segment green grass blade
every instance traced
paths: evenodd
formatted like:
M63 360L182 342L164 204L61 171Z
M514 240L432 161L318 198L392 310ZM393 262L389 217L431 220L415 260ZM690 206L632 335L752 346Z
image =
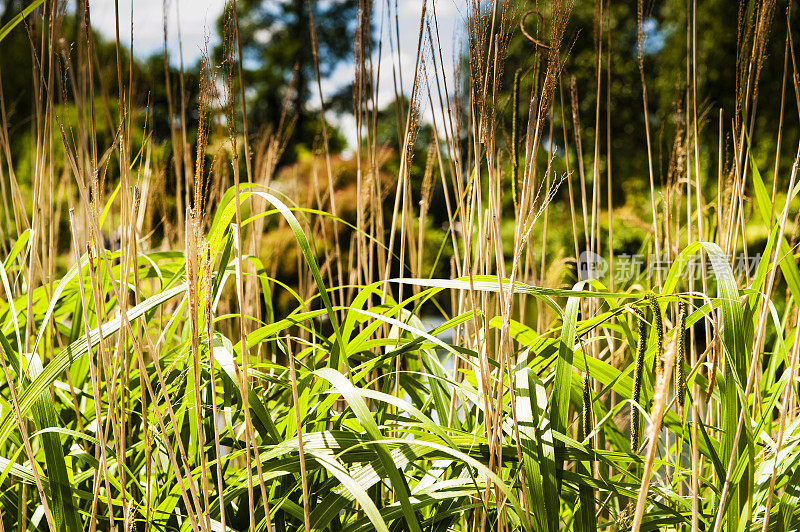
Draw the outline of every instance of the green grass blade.
M316 374L330 382L342 395L349 405L359 422L374 440L381 440L383 437L361 393L340 373L330 368L317 369ZM395 465L387 448L382 443L376 446L376 451L388 475L395 494L402 506L406 525L412 532L422 532L417 516L409 499L408 487L400 472Z

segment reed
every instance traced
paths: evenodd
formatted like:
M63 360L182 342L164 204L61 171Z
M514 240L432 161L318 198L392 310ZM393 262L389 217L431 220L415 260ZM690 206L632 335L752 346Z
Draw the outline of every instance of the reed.
M671 116L655 116L649 69L661 57L647 45L652 14L642 0L630 9L630 28L617 5L597 0L588 8L569 0L459 3L465 41L451 70L440 2L422 2L413 24L401 23L406 3L360 1L352 39L352 112L356 141L342 153L330 117L340 102L328 92L325 44L329 31L309 8L309 68L293 72L274 125L255 127L238 16L253 3L228 1L220 25L221 54L205 53L197 72L171 56L167 31L179 6L164 2L164 43L155 80L140 79L140 62L122 43L119 22L112 42L104 44L92 27L93 3L84 1L65 11L61 3L33 0L0 27L0 47L17 34L31 60L30 109L22 111L0 85L0 530L101 531L397 531L718 530L775 532L800 528L797 457L800 270L797 251L800 148L787 147L798 136L791 94L800 95L790 3L743 1L736 36L735 115L707 105L701 38L708 6L691 0L685 5L685 62ZM634 114L641 119L642 176L626 175L628 154L615 147L615 88L629 72L637 73ZM297 119L289 104L301 86L313 88L320 134L290 154ZM670 267L622 273L623 254L638 246L637 253ZM630 64L611 64L615 32L633 34ZM764 99L780 101L780 122L765 136ZM166 99L166 117L156 116L148 96L157 89ZM782 66L780 100L762 87ZM758 254L752 270L738 272L737 254ZM591 33L590 62L572 54ZM586 258L609 266L604 273L580 269ZM785 55L770 61L774 33ZM628 184L643 190L619 205ZM168 124L159 140L154 120Z

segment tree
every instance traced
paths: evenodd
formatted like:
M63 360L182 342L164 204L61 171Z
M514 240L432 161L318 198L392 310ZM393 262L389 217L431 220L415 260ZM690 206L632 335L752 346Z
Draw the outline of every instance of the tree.
M288 116L295 121L287 151L290 158L301 144L307 147L320 135L320 118L307 106L316 94L316 72L311 38L310 13L312 8L317 40L320 76L327 79L340 63L352 54L353 35L357 24L358 0L240 0L236 2L242 51L243 77L247 88L248 124L251 130L277 125L288 93ZM224 13L218 22L220 34L224 34L226 19ZM214 54L220 59L222 47L218 47Z
M600 110L601 176L605 171L607 64L610 44L611 75L610 120L614 198L616 203L625 203L627 194L647 193L648 165L647 148L643 137L644 123L641 81L638 67L637 2L606 2L603 29L603 65ZM687 0L645 0L644 5L644 76L647 84L651 141L656 185L666 184L670 164L670 154L676 134L678 111L686 108ZM751 11L740 12L740 2L727 0L697 0L697 82L701 180L715 188L718 137L717 112L722 107L727 130L736 112L737 64L741 42L738 29L740 15L753 16ZM584 160L591 169L595 125L596 83L596 53L594 36L595 2L577 2L572 12L562 48L564 63L563 89L568 141L574 158L574 142L570 104L570 77L575 77L583 140ZM772 160L774 156L775 129L780 117L780 87L784 55L786 1L779 1L775 9L771 38L763 55L763 69L759 82L758 120L755 125L752 142ZM511 90L515 69L522 68L521 94L527 96L534 81L533 60L536 47L517 31L509 46L503 84L504 97L499 100L510 132ZM533 14L525 19L528 31L535 32L539 23L540 38L546 40L549 11L542 9L542 23ZM554 145L563 148L558 90L555 96ZM784 139L796 123L796 109L786 104ZM519 13L536 8L536 2L520 2ZM788 153L792 147L784 140L783 150ZM745 47L745 60L749 60L750 45ZM520 100L523 113L527 113L523 96ZM792 10L793 25L800 16ZM562 172L561 160L554 163ZM792 103L789 89L786 102ZM686 127L684 112L682 127Z

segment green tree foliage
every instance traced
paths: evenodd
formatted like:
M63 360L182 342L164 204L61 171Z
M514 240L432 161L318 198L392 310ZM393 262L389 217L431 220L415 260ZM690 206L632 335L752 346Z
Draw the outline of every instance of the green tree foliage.
M627 196L648 193L648 164L641 81L638 63L638 25L637 2L606 2L602 24L602 65L600 103L600 173L606 175L606 127L609 59L611 64L610 103L611 170L614 176L625 176L624 180L613 180L615 204L625 203ZM697 0L696 61L698 128L701 180L708 175L716 178L719 109L722 109L726 129L741 111L742 101L737 108L737 82L745 84L752 43L753 2L733 2L726 0ZM687 0L654 0L645 2L643 15L644 45L643 67L648 96L655 185L665 185L670 170L672 149L678 134L685 145L687 128L693 133L691 100L686 122L687 84L692 82L691 71L687 79ZM576 171L574 127L570 103L570 80L574 75L583 143L583 156L588 180L592 177L597 95L597 49L596 2L575 2L563 47L563 101L572 168ZM779 1L776 6L759 78L757 112L753 135L754 146L772 146L767 153L756 150L756 157L773 159L776 126L780 117L781 85L786 31L785 12L788 1ZM508 132L511 128L511 99L514 70L522 68L520 116L526 117L531 84L540 83L543 72L533 68L535 54L543 52L517 30L509 45L504 85L507 97L502 103ZM533 12L525 18L526 30L546 43L549 11L543 7L540 18ZM563 157L564 137L557 90L555 97L553 141ZM788 85L784 131L798 128L792 118L791 89ZM534 1L518 8L517 15L536 9ZM565 170L562 156L554 162L559 171ZM794 9L791 17L796 25L798 9ZM725 161L727 170L733 161ZM784 145L787 155L792 148Z
M321 125L317 112L309 109L309 101L316 98L316 72L311 38L310 13L312 8L316 32L320 75L325 81L344 60L351 57L358 6L356 0L332 0L323 2L300 0L265 1L261 0L240 0L236 4L239 21L244 83L248 88L248 122L252 130L278 125L285 101L288 105L287 116L295 122L286 155L292 158L300 144L309 149L309 143L320 137ZM227 18L224 13L218 21L219 33L223 35ZM214 51L219 60L223 53L223 44Z

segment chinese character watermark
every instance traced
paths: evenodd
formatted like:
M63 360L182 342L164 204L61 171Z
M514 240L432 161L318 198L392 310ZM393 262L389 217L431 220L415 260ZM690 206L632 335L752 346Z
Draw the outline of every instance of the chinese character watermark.
M740 253L723 257L713 256L701 257L697 255L687 256L680 255L676 258L657 257L653 255L623 253L613 256L613 276L615 281L624 283L640 278L653 279L659 277L663 279L672 272L677 273L681 279L694 281L713 280L718 272L729 268L737 278L750 279L756 274L762 257L761 253L750 254ZM610 276L612 272L607 258L588 250L581 253L578 260L578 275L580 280L599 280Z

